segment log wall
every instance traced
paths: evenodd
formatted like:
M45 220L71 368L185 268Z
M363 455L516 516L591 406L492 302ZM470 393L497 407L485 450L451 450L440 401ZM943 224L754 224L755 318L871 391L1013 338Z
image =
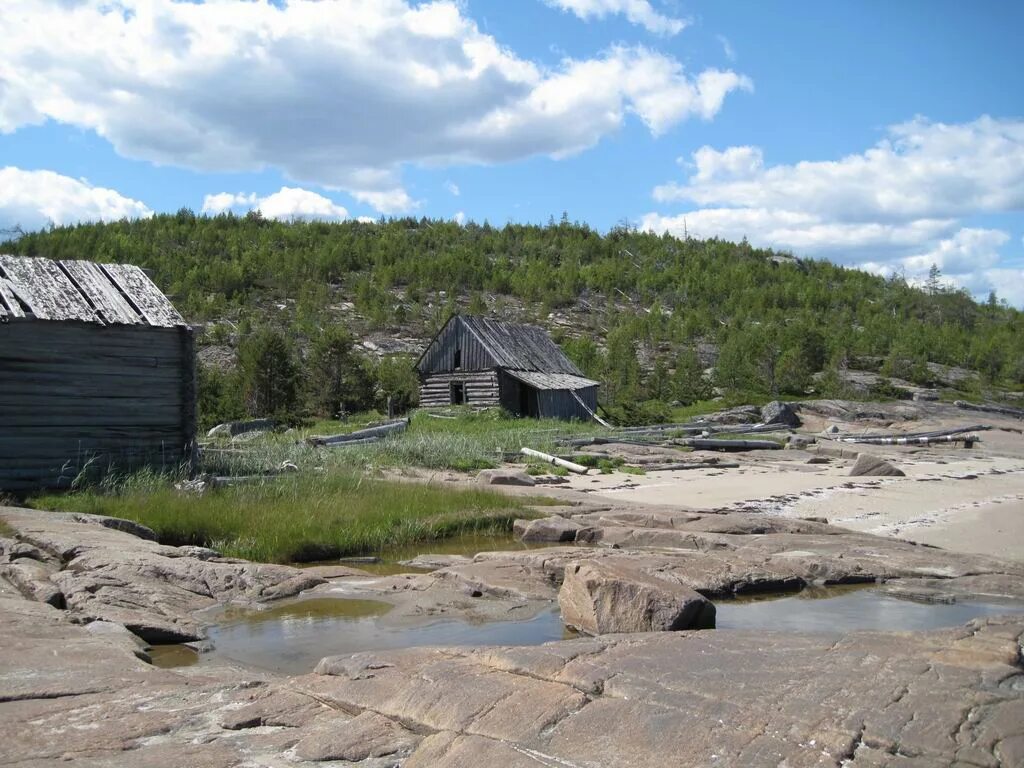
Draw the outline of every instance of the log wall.
M426 377L422 382L420 388L420 407L441 407L451 405L451 383L462 383L464 387L466 405L481 407L499 406L498 378L494 371L439 374Z
M147 466L171 469L192 458L196 425L196 386L192 330L186 327L163 328L144 325L110 326L70 322L13 319L0 325L0 489L17 492L46 488L67 487L83 468L105 469L111 466L126 470Z

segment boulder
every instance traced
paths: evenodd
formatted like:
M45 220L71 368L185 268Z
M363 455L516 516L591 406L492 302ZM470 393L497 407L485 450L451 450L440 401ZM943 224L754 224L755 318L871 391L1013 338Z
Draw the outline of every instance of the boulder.
M670 581L624 563L592 560L572 563L565 568L563 582L558 598L564 624L593 635L629 632L643 632L714 627L715 608L704 596L677 582Z
M904 472L887 461L879 457L870 454L860 453L857 459L849 474L851 476L905 476Z
M801 422L798 416L792 407L787 403L779 401L774 401L762 407L761 412L761 419L764 424L781 424L786 426L795 428L800 426Z
M535 479L522 470L502 469L485 469L480 472L477 477L477 482L482 485L504 485L532 487L536 485Z
M518 536L525 542L562 542L589 541L593 540L596 531L593 527L581 525L575 521L558 516L552 516L535 520L515 520L513 527L513 533Z

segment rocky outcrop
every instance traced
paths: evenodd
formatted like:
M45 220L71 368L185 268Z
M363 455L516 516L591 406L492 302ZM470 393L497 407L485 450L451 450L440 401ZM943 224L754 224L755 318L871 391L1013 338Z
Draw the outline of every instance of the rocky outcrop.
M877 456L865 453L860 453L849 473L850 476L876 476L899 477L905 476L905 472L895 466L889 462Z
M793 428L801 427L801 422L797 414L790 404L779 401L772 401L761 408L761 421L766 424L778 424Z
M3 508L3 515L18 531L23 543L31 546L45 562L19 558L0 568L0 577L12 581L25 596L65 608L77 622L105 621L120 624L150 643L186 642L202 638L201 624L192 616L196 611L229 601L265 601L291 596L322 583L323 579L310 572L285 566L260 564L220 557L212 550L196 547L168 547L154 541L150 530L135 523L92 515L78 515Z
M618 633L713 628L715 608L706 598L680 583L659 577L659 573L631 567L629 562L611 560L569 563L565 568L562 585L557 596L563 621L566 625L591 635Z

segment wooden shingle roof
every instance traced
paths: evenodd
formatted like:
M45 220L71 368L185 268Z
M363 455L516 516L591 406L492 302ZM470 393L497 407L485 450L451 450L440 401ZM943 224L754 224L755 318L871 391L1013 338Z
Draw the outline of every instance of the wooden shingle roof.
M186 326L184 319L140 267L124 264L100 264L78 260L54 261L46 258L0 255L0 320L23 319L84 322L102 325L147 325L159 327Z

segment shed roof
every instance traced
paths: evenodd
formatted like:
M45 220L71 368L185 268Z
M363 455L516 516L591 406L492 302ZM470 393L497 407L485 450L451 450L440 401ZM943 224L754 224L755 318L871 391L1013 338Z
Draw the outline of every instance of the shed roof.
M184 319L140 267L124 264L100 264L79 260L58 261L36 257L24 257L0 254L0 321L13 318L94 323L101 325L147 325L159 327L186 326Z
M536 389L543 390L571 390L576 391L593 387L599 386L599 382L580 376L566 374L508 370L508 375Z
M466 327L492 355L498 367L512 370L567 374L573 376L582 377L582 373L568 358L544 330L536 326L500 321L477 316L460 315L459 317Z

